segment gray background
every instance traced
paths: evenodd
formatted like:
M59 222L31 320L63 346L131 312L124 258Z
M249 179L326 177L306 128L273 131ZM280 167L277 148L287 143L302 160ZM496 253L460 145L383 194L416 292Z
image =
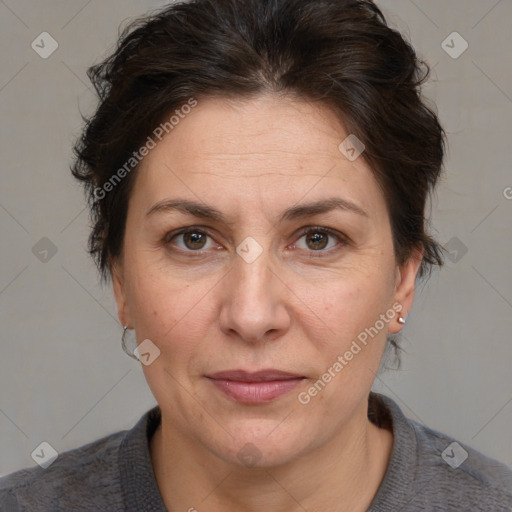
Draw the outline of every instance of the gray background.
M140 415L155 404L138 363L127 357L120 348L120 328L110 287L103 290L85 250L89 219L81 191L70 175L71 147L81 128L80 112L88 115L96 102L84 70L111 50L120 24L166 2L143 0L6 0L0 3L0 34L3 61L0 68L1 152L0 223L2 235L0 278L1 351L0 364L0 475L35 464L30 454L44 440L60 452L94 440L103 435L133 426ZM510 142L512 123L512 0L388 0L379 2L390 24L404 33L434 70L424 93L436 103L450 142L445 176L432 203L432 230L452 252L445 268L420 289L402 339L406 353L401 371L388 371L378 378L374 388L396 399L408 416L447 433L512 466L512 343L512 273L510 269L512 199L505 198L507 187L512 187ZM43 60L30 45L44 30L50 33L60 46L51 56ZM440 45L455 30L470 44L467 50L455 60ZM32 249L45 236L58 250L45 256Z

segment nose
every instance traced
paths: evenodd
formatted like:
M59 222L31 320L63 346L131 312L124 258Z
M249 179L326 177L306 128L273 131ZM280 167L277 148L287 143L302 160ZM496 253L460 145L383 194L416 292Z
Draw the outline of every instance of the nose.
M289 328L291 321L287 301L290 297L290 291L278 274L275 269L271 268L267 249L256 260L249 263L236 254L233 267L222 282L222 303L220 317L220 326L224 333L231 337L237 336L241 341L253 343L275 339L283 335Z

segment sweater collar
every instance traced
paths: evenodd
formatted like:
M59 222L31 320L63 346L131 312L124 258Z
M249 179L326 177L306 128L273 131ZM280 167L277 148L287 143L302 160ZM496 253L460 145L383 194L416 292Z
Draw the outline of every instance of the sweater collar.
M134 427L127 432L121 443L119 453L119 460L121 483L123 498L127 511L148 512L167 512L159 491L150 456L149 442L161 420L161 409L157 406L145 413Z

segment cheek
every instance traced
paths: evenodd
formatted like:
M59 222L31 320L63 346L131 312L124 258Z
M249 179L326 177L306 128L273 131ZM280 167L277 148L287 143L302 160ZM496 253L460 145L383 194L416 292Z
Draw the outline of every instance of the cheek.
M326 315L336 323L354 327L358 326L364 328L369 321L373 323L380 313L384 313L388 309L394 290L392 265L384 266L373 260L367 265L349 269L342 277L323 287L322 294L317 297Z
M323 290L320 314L321 319L329 328L330 335L321 346L317 345L318 354L325 368L329 368L337 361L339 356L343 357L343 370L336 373L339 377L335 380L347 390L359 382L374 378L373 372L377 372L386 342L389 324L393 317L394 311L390 311L394 288L393 289L392 264L386 269L375 262L364 269L360 268L357 272L348 272L344 279L338 279ZM339 387L335 383L332 389ZM388 317L381 318L387 313Z
M130 271L127 292L129 305L138 335L141 339L149 338L159 345L166 334L171 331L179 324L180 318L186 318L187 310L191 309L190 303L192 303L194 298L191 294L190 285L185 282L178 282L161 272L154 272L144 259L131 258L132 261L128 262Z
M209 332L216 323L215 311L211 306L211 296L206 292L215 287L216 281L213 277L199 281L188 280L160 270L156 267L150 265L142 258L131 267L130 281L128 289L130 304L138 339L142 340L148 338L156 344L164 356L161 362L165 361L165 367L181 373L194 370L190 366L196 363L210 337Z

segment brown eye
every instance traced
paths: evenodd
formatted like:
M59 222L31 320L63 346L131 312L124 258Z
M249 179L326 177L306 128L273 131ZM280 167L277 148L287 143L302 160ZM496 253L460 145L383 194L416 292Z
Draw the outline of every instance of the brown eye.
M327 244L328 240L328 235L324 233L313 232L306 235L306 242L308 245L308 247L314 250L320 250L325 248Z
M196 232L190 232L182 234L183 240L187 248L194 250L201 249L204 247L206 240L206 235L202 233Z
M212 240L209 235L201 230L189 228L181 230L182 231L172 233L166 236L165 241L165 245L174 245L184 252L200 252L208 249L213 246L213 242L210 242L211 246L208 246L208 239Z
M346 244L346 239L342 234L328 228L318 227L309 228L302 230L302 235L299 240L305 239L305 243L301 247L298 241L295 245L299 248L310 252L329 253L336 249L336 246L342 246Z

